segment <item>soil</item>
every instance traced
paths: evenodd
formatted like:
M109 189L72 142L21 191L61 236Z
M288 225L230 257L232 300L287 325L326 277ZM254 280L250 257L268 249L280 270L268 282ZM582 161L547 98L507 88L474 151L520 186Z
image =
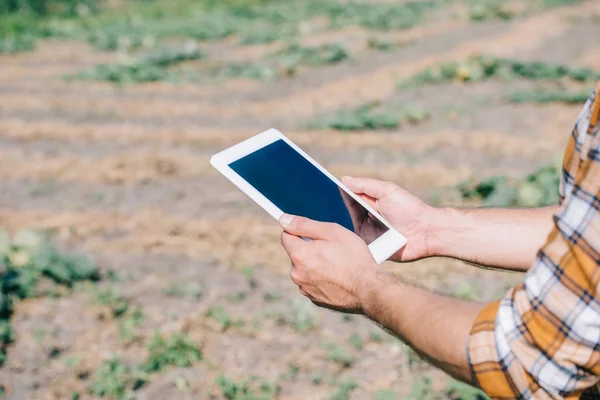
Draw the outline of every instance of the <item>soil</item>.
M449 19L405 31L407 42L391 52L381 52L353 43L360 55L342 64L302 70L298 76L270 82L234 80L196 84L143 84L116 88L108 84L64 80L62 76L114 58L80 44L46 41L35 52L0 57L0 225L12 232L24 227L54 230L59 241L90 254L105 271L117 271L119 280L102 280L100 287L113 288L142 309L146 317L133 344L119 340L118 322L92 301L95 288L83 285L66 297L32 299L19 304L12 319L17 340L8 348L8 360L0 371L0 383L6 383L11 399L70 399L75 391L87 399L97 366L116 353L132 364L146 357L145 340L156 332L184 331L201 344L204 361L189 368L172 368L151 377L149 383L137 392L137 399L222 399L216 378L222 374L238 382L252 375L281 386L277 399L327 399L336 389L335 382L351 376L358 384L350 399L369 399L379 390L390 389L403 399L416 378L427 375L441 386L447 377L421 362L402 343L363 318L344 316L306 304L288 277L290 263L279 243L279 225L208 165L211 154L267 128L276 127L287 134L336 175L370 176L393 181L426 198L467 178L502 174L521 177L559 157L581 106L557 105L512 105L505 98L513 90L535 88L531 83L491 81L466 85L455 83L397 91L397 82L437 62L464 59L479 52L579 66L598 66L599 19L575 17L600 13L600 3L586 2L502 22L494 21L470 23ZM405 265L383 264L397 274L434 290L452 294L468 285L477 300L495 300L523 276L480 269L452 260L434 259ZM343 133L329 130L311 131L306 128L311 120L370 101L388 105L410 104L423 107L432 114L428 121L384 132ZM237 48L226 41L210 45L209 52L224 60L251 60L277 46L265 45ZM327 33L317 32L304 43L365 41L371 35L360 28ZM221 332L206 315L207 310L220 303L239 324ZM339 344L353 356L352 365L344 367L328 358L327 342ZM303 307L314 316L314 327L305 332L293 327L293 311ZM204 288L201 297L168 295L167 288L194 282ZM355 333L363 339L362 347L354 348L348 338ZM380 36L402 40L403 34L384 33ZM184 391L174 384L177 379L188 382ZM231 301L232 296L241 293L242 301ZM314 376L323 376L323 383L315 384Z

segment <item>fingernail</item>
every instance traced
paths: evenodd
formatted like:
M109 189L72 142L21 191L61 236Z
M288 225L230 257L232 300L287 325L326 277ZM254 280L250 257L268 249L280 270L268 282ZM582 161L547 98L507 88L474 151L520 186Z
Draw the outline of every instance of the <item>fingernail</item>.
M281 225L285 227L289 226L292 221L294 217L291 215L287 214L283 214L280 218L279 222L280 222Z
M343 175L342 180L346 180L353 179L353 177L349 176L344 176Z

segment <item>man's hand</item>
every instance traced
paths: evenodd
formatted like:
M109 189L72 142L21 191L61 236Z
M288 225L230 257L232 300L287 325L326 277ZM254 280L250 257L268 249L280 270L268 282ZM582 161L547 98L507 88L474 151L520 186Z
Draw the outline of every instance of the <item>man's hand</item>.
M362 307L359 290L362 283L370 277L374 276L377 266L365 242L352 232L337 224L317 222L303 217L285 215L280 218L280 223L284 230L282 237L282 243L292 262L291 278L299 287L301 293L307 297L317 305L348 313L362 313ZM300 238L313 239L307 242Z
M293 263L291 278L299 287L301 293L320 306L348 313L361 313L393 332L425 358L459 379L470 382L470 372L465 349L469 330L482 305L444 297L413 287L398 280L375 263L365 242L354 233L336 224L318 222L301 217L285 215L279 220L285 231L282 235L282 243ZM301 238L313 239L308 242Z
M342 181L348 188L357 194L384 217L392 226L406 237L408 241L407 245L391 257L391 261L411 261L435 255L429 242L431 231L440 210L428 205L417 197L393 183L366 178L343 177ZM362 224L357 227L361 236L372 236L372 224L368 223L369 219L365 217L366 223Z

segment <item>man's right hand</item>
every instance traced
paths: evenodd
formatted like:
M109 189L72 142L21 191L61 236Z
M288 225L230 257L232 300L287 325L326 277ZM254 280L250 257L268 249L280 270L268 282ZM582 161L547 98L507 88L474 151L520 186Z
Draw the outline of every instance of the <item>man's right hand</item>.
M417 197L393 183L367 178L342 177L342 181L348 188L357 194L384 217L392 226L406 237L408 241L406 246L389 259L393 261L400 262L413 261L435 255L430 242L431 231L435 223L437 214L442 211L427 204Z

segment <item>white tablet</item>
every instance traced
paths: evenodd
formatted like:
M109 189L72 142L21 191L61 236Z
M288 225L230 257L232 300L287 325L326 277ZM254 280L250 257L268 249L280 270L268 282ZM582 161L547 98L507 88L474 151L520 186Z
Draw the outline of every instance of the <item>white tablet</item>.
M376 262L380 263L386 260L406 244L406 238L396 231L373 209L279 131L271 129L248 139L213 156L210 161L213 166L277 220L285 213L309 218L317 221L337 223L354 232L366 242Z

